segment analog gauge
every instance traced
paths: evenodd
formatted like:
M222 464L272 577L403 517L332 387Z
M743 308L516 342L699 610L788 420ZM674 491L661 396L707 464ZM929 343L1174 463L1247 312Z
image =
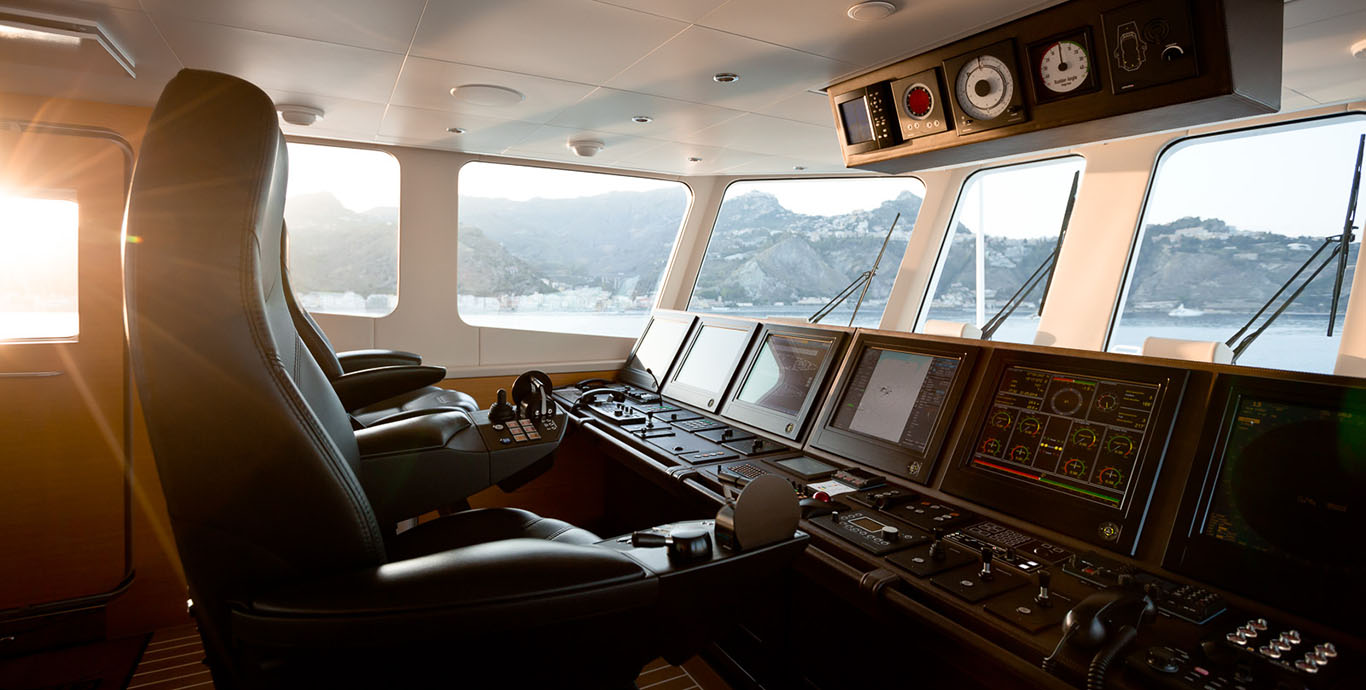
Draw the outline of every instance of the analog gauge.
M1074 40L1063 40L1052 44L1046 48L1038 66L1040 80L1044 87L1055 93L1068 93L1087 83L1091 69L1090 58L1084 45Z
M1072 439L1074 444L1083 448L1088 449L1093 448L1099 439L1096 430L1089 428L1081 428L1073 434Z
M958 104L967 115L978 120L992 120L1004 114L1011 104L1015 89L1014 77L1005 62L993 55L980 55L968 61L958 72L955 87L955 93Z
M1102 484L1112 487L1117 488L1121 486L1124 480L1124 475L1122 471L1114 467L1104 467L1099 474L1099 478Z
M1008 429L1014 421L1011 415L1008 411L1000 410L994 413L991 419L991 424L998 429Z
M1055 412L1061 415L1068 416L1072 416L1082 409L1084 398L1082 393L1075 389L1071 388L1063 388L1055 393L1051 399L1051 404Z
M1010 459L1018 463L1025 464L1029 463L1032 454L1030 449L1023 445L1017 445L1010 450Z
M1135 447L1133 440L1125 436L1115 436L1110 438L1107 444L1107 448L1111 454L1127 457L1134 451Z
M1101 410L1109 412L1113 410L1118 406L1118 402L1114 395L1106 393L1101 395L1097 399L1096 404Z
M916 120L923 120L927 118L933 113L935 104L933 91L923 83L917 83L910 86L905 92L904 99L905 111L912 118Z
M999 457L1001 446L1000 441L994 438L988 438L981 444L980 452L990 456Z
M1026 417L1019 423L1019 430L1023 433L1029 436L1034 436L1038 435L1042 428L1042 424L1036 417Z
M1071 459L1066 462L1063 467L1064 474L1076 478L1084 478L1087 473L1087 467L1086 462L1080 459Z

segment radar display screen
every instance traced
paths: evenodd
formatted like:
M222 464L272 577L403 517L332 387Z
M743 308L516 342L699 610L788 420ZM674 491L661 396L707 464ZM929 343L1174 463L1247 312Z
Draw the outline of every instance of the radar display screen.
M823 365L830 356L834 342L830 339L817 339L774 333L766 338L751 367L737 397L741 401L787 415L797 415L805 404L812 387L817 383L817 377L825 371Z
M1238 398L1224 435L1223 451L1202 533L1206 536L1247 549L1302 563L1359 569L1366 565L1366 551L1343 546L1357 542L1366 526L1366 399L1354 407L1299 404L1244 394Z
M750 331L745 328L724 326L704 323L691 348L687 351L677 373L672 379L678 383L717 395L721 392L734 372L733 365L749 341Z
M968 462L972 467L1117 510L1124 504L1161 387L1153 384L1077 375L1019 366L1005 368Z
M961 358L933 356L872 346L863 350L831 423L834 428L884 440L921 454L925 452L959 368Z
M627 368L650 373L656 378L664 377L690 325L690 321L685 321L657 318L653 318L626 366Z

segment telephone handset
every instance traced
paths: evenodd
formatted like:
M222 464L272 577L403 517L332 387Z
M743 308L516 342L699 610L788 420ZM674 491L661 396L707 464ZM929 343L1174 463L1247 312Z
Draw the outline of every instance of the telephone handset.
M586 391L590 389L612 386L614 382L601 378L588 378L580 381L573 386L581 391Z
M1156 618L1156 604L1149 592L1137 586L1130 575L1121 575L1119 586L1100 591L1085 598L1066 614L1062 623L1062 637L1052 654L1042 661L1044 670L1051 672L1057 657L1066 646L1074 645L1085 650L1097 649L1087 670L1087 690L1103 690L1108 667L1137 636L1138 627Z

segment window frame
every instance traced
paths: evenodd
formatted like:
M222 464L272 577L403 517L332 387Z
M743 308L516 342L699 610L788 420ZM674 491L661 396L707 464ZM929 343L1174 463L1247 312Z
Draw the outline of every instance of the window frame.
M1119 324L1128 299L1133 277L1133 271L1144 234L1144 222L1163 160L1168 155L1202 140L1223 137L1232 135L1249 138L1255 137L1257 131L1285 127L1311 128L1314 124L1334 119L1352 118L1366 120L1366 110L1347 110L1306 117L1280 120L1177 137L1166 143L1159 149L1150 167L1144 194L1130 239L1119 290L1112 308L1100 351L1110 353L1114 333ZM1290 371L1298 373L1315 373L1296 369L1284 369L1277 367L1276 371ZM1347 311L1351 298L1350 293L1342 308ZM1339 356L1345 339L1340 339L1338 345ZM1346 323L1339 322L1339 333L1343 332ZM1359 234L1358 240L1366 249L1366 243ZM1254 365L1235 364L1234 366L1250 367ZM1366 196L1366 191L1361 191L1361 196ZM1362 189L1366 190L1366 181Z
M308 313L348 318L382 319L391 316L397 311L402 295L403 257L402 244L404 172L402 159L392 151L384 147L367 145L360 142L355 143L286 136L286 145L296 144L356 151L371 151L384 154L393 160L398 169L398 218L395 228L395 282L394 303L386 313L381 314L325 311L308 309ZM286 254L285 261L288 266L289 259Z
M914 231L920 215L924 212L924 202L928 194L929 187L920 176L912 174L892 175L827 175L780 177L750 177L731 179L723 188L706 234L706 242L696 253L696 263L691 282L686 292L680 290L680 296L686 295L686 300L680 309L699 314L710 314L715 312L691 309L691 304L711 242L714 237L721 210L732 186L738 183L760 183L767 182L851 180L868 179L872 180L909 179L919 182L923 191L921 212L911 221L907 237L908 242L907 251L910 247L910 236ZM885 255L879 269L879 274L886 270L887 258ZM885 307L879 319L879 325L865 328L879 328L886 315ZM775 317L771 315L763 317L741 317L766 319ZM900 258L895 265L899 274ZM895 291L896 274L893 278Z
M958 189L953 209L947 220L940 243L940 248L915 317L911 325L910 333L923 335L922 329L926 322L940 277L943 265L952 246L952 234L968 187L979 174L1011 168L1035 165L1072 158L1080 159L1083 163L1077 193L1079 201L1085 185L1086 171L1090 160L1081 152L1069 150L1067 152L1034 159L1015 161L1002 164L976 168L964 178ZM1056 272L1057 264L1055 259L1054 271ZM1059 246L1059 258L1061 255L1061 246ZM1064 235L1063 244L1068 240ZM990 342L1008 342L1006 341L986 341ZM1044 300L1048 296L1045 291Z
M473 323L466 318L459 306L459 260L458 247L460 231L460 177L470 164L482 164L609 176L652 181L677 183L685 190L686 202L668 255L665 261L650 309L643 313L644 325L648 325L651 314L662 308L659 301L664 294L679 253L681 242L695 207L697 195L691 184L681 177L649 173L642 171L629 172L580 166L561 166L545 161L495 158L487 156L473 155L459 164L455 171L456 208L454 229L457 246L455 288L456 317L462 325L470 328L523 331L537 333L547 333L594 337L628 337L580 331L549 330L544 328L522 328L504 325L485 325ZM530 316L536 312L525 312Z

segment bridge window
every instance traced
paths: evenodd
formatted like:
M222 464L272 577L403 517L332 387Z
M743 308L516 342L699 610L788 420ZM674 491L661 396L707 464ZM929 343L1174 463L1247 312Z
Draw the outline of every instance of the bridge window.
M46 340L75 338L79 332L78 295L78 254L79 206L75 201L0 189L0 254L0 341Z
M1366 132L1366 116L1348 115L1190 138L1169 147L1158 160L1131 259L1124 293L1108 345L1109 351L1137 353L1148 336L1228 342L1235 350L1338 245L1326 239L1342 235L1360 136ZM1332 372L1360 244L1360 232L1349 248L1333 337L1326 336L1338 261L1332 261L1236 361L1240 364L1304 371ZM1233 337L1267 303L1273 304L1247 333ZM1293 283L1292 276L1308 261L1310 267ZM1276 292L1290 281L1291 286L1275 301Z
M289 143L289 175L285 213L289 237L288 255L291 283L300 303L311 312L373 317L381 317L393 312L398 300L398 243L400 176L398 160L384 151L294 143Z
M690 300L688 309L760 317L809 318L844 291L850 295L821 322L847 326L863 291L858 278L872 268L886 239L886 248L853 323L857 326L878 326L924 197L925 186L918 178L888 178L805 179L734 182L726 190ZM901 215L889 240L888 233L897 214Z
M465 322L477 326L634 337L640 333L657 296L665 268L691 200L690 190L681 182L527 166L473 162L462 167L459 176L459 255L457 275L458 311Z
M994 323L999 324L990 340L1001 342L1032 343L1037 330L1041 308L1050 279L1053 253L1059 246L1059 236L1075 178L1085 169L1085 160L1077 156L985 169L971 174L962 188L941 252L915 331L922 332L928 319L974 324L985 331Z

